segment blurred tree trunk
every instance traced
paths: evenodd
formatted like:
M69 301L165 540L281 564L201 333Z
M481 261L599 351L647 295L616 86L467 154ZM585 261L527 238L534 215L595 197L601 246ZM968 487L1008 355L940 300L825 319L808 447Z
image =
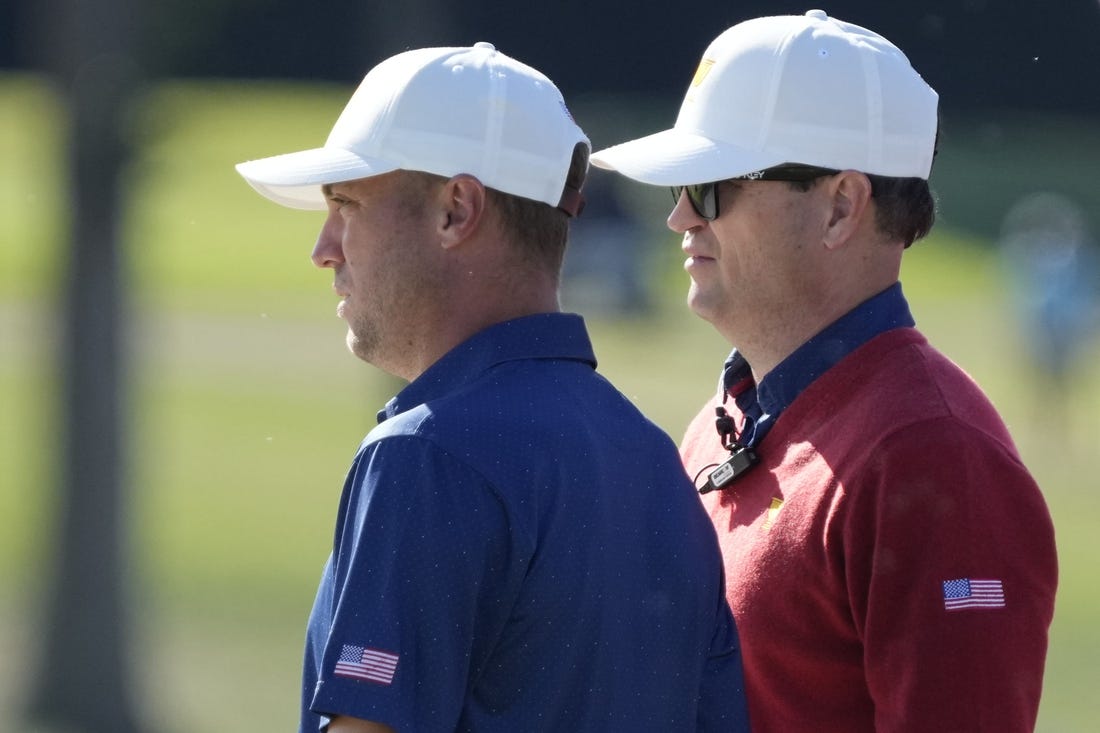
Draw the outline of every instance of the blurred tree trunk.
M133 733L141 729L134 710L129 648L128 577L129 535L126 520L125 473L126 359L120 235L123 212L122 175L130 153L126 119L139 83L134 15L141 6L134 0L55 0L43 4L38 27L46 68L52 71L64 93L68 117L69 198L57 202L56 211L69 214L70 260L61 288L64 314L60 356L65 412L60 445L57 514L49 588L28 712L30 721L80 733Z

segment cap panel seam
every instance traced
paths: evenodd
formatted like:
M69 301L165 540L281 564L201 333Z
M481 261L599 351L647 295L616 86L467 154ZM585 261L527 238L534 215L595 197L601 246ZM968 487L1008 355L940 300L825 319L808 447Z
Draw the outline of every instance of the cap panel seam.
M489 83L485 138L484 143L484 153L482 161L482 169L486 178L493 180L497 178L499 171L502 142L503 119L506 111L507 75L501 70L496 68L491 59L487 59Z
M866 170L878 170L884 161L884 109L883 100L884 92L878 62L879 54L876 48L870 47L866 53L860 54L867 100L867 157Z

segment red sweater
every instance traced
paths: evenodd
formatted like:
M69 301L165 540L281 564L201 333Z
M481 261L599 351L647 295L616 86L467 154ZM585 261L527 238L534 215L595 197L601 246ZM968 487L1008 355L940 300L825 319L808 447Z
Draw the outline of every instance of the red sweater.
M1041 492L1020 459L1003 421L977 385L913 329L902 328L875 337L811 384L781 415L758 449L762 462L729 488L702 498L719 533L726 567L728 597L739 627L752 727L758 732L963 731L1031 731L1036 719L1057 579L1053 526ZM691 476L728 455L718 444L712 401L691 423L681 449ZM725 406L740 423L732 398Z

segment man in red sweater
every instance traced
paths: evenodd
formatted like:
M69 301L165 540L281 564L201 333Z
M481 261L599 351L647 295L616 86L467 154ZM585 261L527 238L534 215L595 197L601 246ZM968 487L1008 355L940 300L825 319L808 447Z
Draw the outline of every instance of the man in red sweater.
M918 332L898 281L902 252L931 228L935 207L928 183L937 137L937 96L890 41L814 9L803 16L762 17L736 25L715 38L704 54L673 128L596 153L592 162L648 184L672 186L676 202L667 224L682 235L691 284L687 303L733 345L717 394L688 428L681 452L721 538L729 597L741 634L750 716L756 731L1021 731L1034 729L1058 578L1053 528L1041 493L1022 461L1001 418L977 385Z

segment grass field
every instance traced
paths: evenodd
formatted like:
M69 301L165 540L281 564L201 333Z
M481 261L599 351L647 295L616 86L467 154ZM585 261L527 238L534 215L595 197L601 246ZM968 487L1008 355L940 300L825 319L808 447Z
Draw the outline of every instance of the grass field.
M130 482L137 697L153 728L168 733L293 729L298 699L298 667L304 623L330 539L338 492L353 451L396 382L347 356L328 273L316 272L307 260L320 216L275 207L254 194L233 172L234 161L320 144L347 90L270 85L174 84L154 91L133 115L138 152L129 181L126 245L130 291ZM1067 134L1095 143L1096 126L1052 121L1043 137L1028 120L1026 135L1002 120L994 163L980 126L959 129L957 149L944 145L944 169L944 227L909 253L903 278L918 321L931 339L975 376L1001 408L1046 493L1058 532L1062 579L1038 730L1051 733L1092 729L1100 709L1094 690L1100 681L1100 591L1097 586L1100 515L1095 437L1100 427L1100 350L1094 345L1076 376L1063 431L1035 407L1042 387L1024 355L999 266L984 236L1011 192L1059 178L1089 195L1098 152L1086 152L1055 167L1048 158L1073 148ZM64 118L57 99L40 78L0 77L0 318L0 647L0 730L12 730L31 674L56 487L53 456L58 412L53 362L67 202L62 182ZM634 317L589 316L602 370L675 438L713 386L726 346L680 305L685 282L675 241L660 229L667 194L626 188L630 207L646 217L655 307ZM645 117L591 105L573 109L599 145L617 141Z

